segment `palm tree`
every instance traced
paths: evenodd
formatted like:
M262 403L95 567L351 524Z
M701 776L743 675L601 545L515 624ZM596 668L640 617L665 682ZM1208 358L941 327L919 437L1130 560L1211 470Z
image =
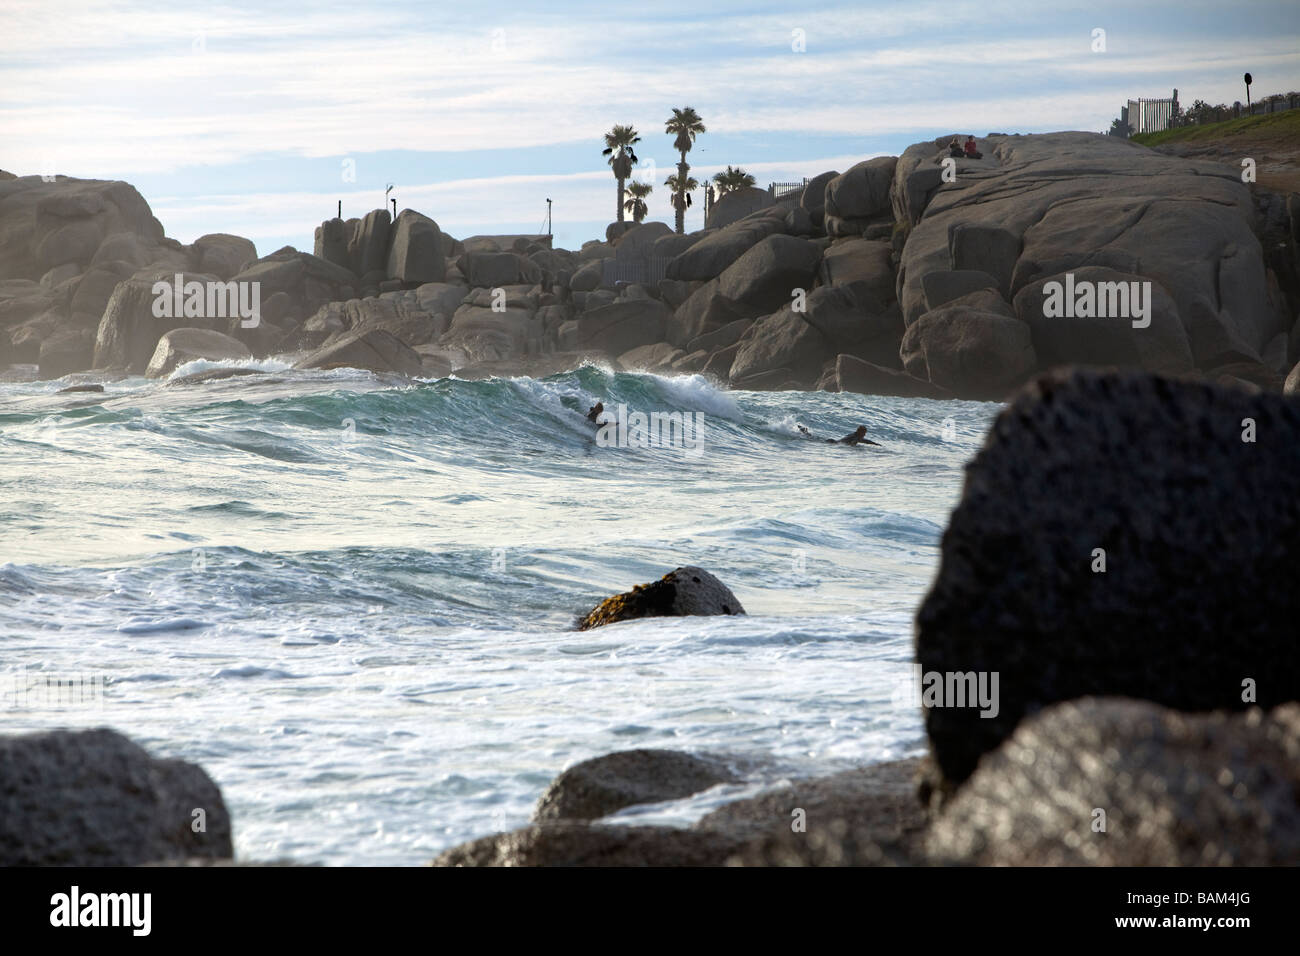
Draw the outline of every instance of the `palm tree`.
M653 191L653 184L635 180L627 185L626 189L629 197L624 204L624 208L633 215L634 223L641 224L649 209L644 199Z
M713 174L713 181L717 186L717 192L720 197L730 192L756 185L755 177L742 169L728 165L724 171Z
M633 126L616 125L604 135L606 147L601 154L606 156L616 178L618 190L617 205L617 215L619 223L624 221L624 204L625 180L631 176L632 165L638 161L632 149L633 144L639 142L640 138Z
M677 177L670 177L669 183L676 179L679 185L683 185L690 180L688 176L689 166L686 161L686 153L692 148L696 135L706 131L703 121L692 107L686 107L682 109L674 108L672 117L665 122L665 132L675 136L674 147L681 153ZM676 223L676 231L680 234L684 233L684 210L690 204L689 197L679 192L672 202L677 210Z
M666 178L665 183L673 193L671 201L676 211L676 230L678 234L684 233L684 220L685 210L693 204L690 192L699 187L699 182L694 178L679 173Z

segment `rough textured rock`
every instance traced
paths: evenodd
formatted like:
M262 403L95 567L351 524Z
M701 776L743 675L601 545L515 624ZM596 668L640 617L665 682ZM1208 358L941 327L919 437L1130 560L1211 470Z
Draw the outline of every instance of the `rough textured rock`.
M165 377L181 365L197 359L224 361L247 359L252 357L250 350L241 342L227 335L210 329L194 328L179 328L166 333L161 337L144 373L151 378Z
M861 299L866 292L878 300L881 309L895 301L895 275L891 261L891 248L888 242L862 239L837 241L827 250L820 263L819 274L823 284L850 289Z
M699 831L653 827L614 826L567 822L531 826L517 831L485 837L443 852L432 863L440 867L465 866L483 867L506 866L692 866L720 866L745 845L745 838L712 831Z
M516 831L482 838L444 852L433 863L438 866L824 866L905 864L916 861L917 846L927 814L915 797L916 760L901 760L816 779L800 780L750 799L738 801L710 813L691 828L595 825L569 820L544 822ZM707 772L694 780L703 787L709 786ZM805 811L797 829L794 825L796 809ZM602 789L594 813L608 797ZM590 763L627 757L619 753Z
M369 329L364 331L349 333L330 344L308 355L295 364L295 368L312 369L356 368L384 373L391 372L411 376L423 376L423 367L420 355L387 330Z
M935 310L970 293L986 289L997 290L998 286L996 278L980 270L945 270L925 273L922 278L922 293L926 311Z
M905 372L877 365L852 355L837 355L832 377L827 382L835 391L866 394L939 399L951 398L952 394L928 382L914 377Z
M1300 394L1300 362L1292 368L1285 380L1283 388L1283 394L1291 396Z
M745 614L745 610L733 593L711 573L694 566L683 566L670 572L657 581L634 587L632 591L608 598L584 616L578 626L581 631L622 621L647 617L672 616Z
M716 329L692 338L684 348L689 352L703 350L711 354L720 349L736 344L752 324L752 319L739 319L728 323Z
M929 854L937 862L977 865L1043 866L1300 866L1300 705L1290 704L1266 714L1256 708L1243 715L1178 713L1148 702L1116 698L1087 698L1055 705L1025 720L997 751L987 756L945 809L926 840Z
M985 223L957 221L950 224L948 237L950 266L953 271L982 272L993 277L997 288L1004 299L1011 299L1012 277L1020 256L1021 242L1019 235L1007 229Z
M746 187L729 192L721 197L711 207L706 223L706 228L723 228L754 213L775 205L775 199L764 189L753 187Z
M554 780L540 799L534 818L536 823L564 819L595 820L628 806L683 798L722 783L733 782L737 779L720 759L661 749L637 749L609 754L583 761L567 769Z
M523 283L533 284L542 279L541 269L527 257L514 253L480 253L466 253L460 259L460 267L470 286L475 287L492 288Z
M1300 699L1300 646L1294 637L1300 597L1291 572L1300 554L1300 405L1288 398L1131 372L1076 371L1043 376L1020 394L995 422L981 451L967 466L964 490L944 535L939 573L917 616L916 659L925 672L999 673L999 713L987 718L971 707L930 707L924 715L933 753L948 782L965 780L982 754L998 747L1024 715L1055 702L1088 695L1129 696L1188 711L1245 708L1243 681L1255 681L1261 707Z
M1030 327L1017 319L952 302L943 308L927 313L909 327L901 340L900 353L907 373L946 389L961 398L999 400L1028 379L1037 366Z
M824 365L835 353L826 338L801 314L794 312L790 305L776 313L756 320L738 343L738 350L730 371L731 382L741 388L767 388L790 381L807 386L815 384Z
M791 301L796 289L809 291L821 256L821 250L816 244L807 240L775 233L761 240L748 250L719 276L718 292L732 301L758 310L762 313L770 312Z
M684 350L665 342L661 342L634 348L618 356L619 363L623 368L634 371L641 370L653 372L662 371L687 354Z
M1152 281L1147 327L1134 327L1133 319L1126 317L1085 318L1044 315L1044 286L1049 282L1066 283L1065 273L1037 281L1023 288L1015 299L1016 314L1029 326L1039 367L1045 369L1060 365L1091 365L1136 367L1162 374L1177 375L1193 370L1193 356L1174 301L1162 287ZM1121 283L1123 289L1131 292L1131 284L1146 281L1139 276L1099 267L1084 267L1071 273L1076 289L1080 283L1091 283L1104 290L1107 284Z
M588 292L593 291L601 285L605 260L597 259L588 262L577 269L573 274L569 283L569 288L576 292Z
M197 271L214 275L224 280L229 279L257 260L255 244L244 237L226 234L209 234L201 237L193 243Z
M370 329L384 329L411 346L430 343L446 332L464 294L463 287L447 287L432 282L414 290L384 293L377 297L331 302L323 306L303 324L307 332L324 332L334 335Z
M764 210L716 231L694 243L686 250L667 263L665 278L683 280L708 280L716 277L757 243L768 236L783 231L785 210L778 208L774 210Z
M387 209L375 209L366 214L361 220L348 220L356 225L350 229L348 244L348 263L350 270L358 276L364 276L372 272L385 271L392 224L392 217Z
M809 180L805 187L800 200L800 206L808 212L813 223L817 227L822 227L826 196L826 188L829 182L841 175L838 171L827 171Z
M52 379L92 368L96 332L89 329L65 328L54 332L48 337L42 340L39 349L39 375L41 379Z
M629 227L615 244L615 260L622 261L644 259L654 254L653 250L659 240L675 236L672 227L662 221L649 221Z
M1007 265L1014 260L1006 299L1041 278L1090 265L1134 273L1163 287L1172 296L1198 368L1221 364L1224 353L1237 353L1258 361L1266 345L1285 329L1270 295L1260 244L1253 231L1256 209L1238 171L1220 164L1169 157L1120 138L1083 133L987 137L984 162L963 163L955 183L937 183L909 234L900 265L899 294L909 326L927 310L922 281L929 272L974 268L990 272L1002 287ZM899 160L894 179L894 213L911 209L917 193L912 176L937 177L942 150L933 142L911 146Z
M885 156L868 160L858 164L828 182L825 188L824 221L827 234L839 236L861 235L864 226L871 220L889 212L891 200L890 193L898 157Z
M919 861L927 813L917 796L917 779L921 760L905 759L843 772L825 777L800 780L754 797L729 803L701 818L692 829L752 836L751 840L727 861L732 866L836 866L909 865ZM802 828L794 829L797 818Z
M218 788L200 767L180 760L159 760L115 731L101 729L81 732L57 731L0 739L0 866L133 866L152 861L192 857L229 858L232 854L230 819ZM206 832L194 832L195 810L204 810Z
M157 281L174 283L176 275L163 271L155 273L139 274L117 285L105 309L97 331L93 368L120 368L135 374L144 373L162 335L176 328L216 328L219 323L224 326L225 320L183 316L157 317L152 313L157 294L152 290ZM182 283L218 281L213 275L181 274Z
M386 270L388 276L406 283L441 283L446 274L446 262L442 254L442 233L435 221L411 209L404 209L399 214L391 230L391 242L388 254Z
M313 253L317 257L344 268L351 268L348 250L349 228L346 222L338 217L323 222L315 229Z
M721 279L715 279L698 285L692 294L673 313L665 339L674 344L683 347L694 339L740 320L751 320L762 314L761 309L733 301L720 292Z
M618 355L638 346L663 341L670 313L666 306L654 299L635 299L631 300L619 300L584 313L577 321L578 344L581 348L598 350Z
M530 310L518 308L508 308L502 311L467 303L452 316L450 328L437 341L441 347L457 347L465 353L467 364L519 359L524 356L539 353L542 349L542 327Z
M36 280L53 268L72 262L87 267L105 238L116 233L134 233L147 243L156 243L164 237L162 229L142 196L128 183L117 181L80 180L62 176L48 183L38 175L0 181L0 279L21 278Z
M882 309L879 300L869 292L864 295L861 287L850 285L817 288L807 297L803 319L821 334L829 348L835 353L846 353L889 368L901 368L899 349L904 332L901 313L896 303Z

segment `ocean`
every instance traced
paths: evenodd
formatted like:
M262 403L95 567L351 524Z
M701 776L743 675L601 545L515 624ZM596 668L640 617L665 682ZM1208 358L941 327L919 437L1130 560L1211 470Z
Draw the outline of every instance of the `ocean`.
M686 825L717 805L796 776L825 773L924 752L921 715L909 701L913 615L937 569L939 540L972 457L1000 405L827 393L728 391L700 376L666 377L589 367L544 379L397 381L354 370L301 372L275 360L245 363L266 374L189 385L132 378L106 384L104 394L54 394L64 382L0 382L0 706L5 734L109 725L158 755L198 762L219 784L232 817L237 858L345 865L420 865L453 844L526 824L540 794L567 764L620 749L658 747L728 755L744 780L683 801L627 810L613 820ZM687 563L702 566L730 585L747 616L639 620L579 633L573 621L603 599ZM694 447L605 447L583 415L596 399L614 410L692 413ZM836 438L865 423L878 448L808 442L796 426ZM178 369L173 379L210 367L200 361Z

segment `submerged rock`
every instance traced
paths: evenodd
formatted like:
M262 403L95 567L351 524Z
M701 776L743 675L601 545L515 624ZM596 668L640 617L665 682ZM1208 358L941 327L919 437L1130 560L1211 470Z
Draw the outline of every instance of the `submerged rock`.
M975 865L1238 866L1300 866L1300 705L1288 704L1266 715L1257 708L1243 715L1190 715L1135 700L1087 698L1054 706L1024 721L1009 740L985 758L942 813L926 841L935 862Z
M229 858L232 854L230 819L218 787L200 767L181 760L159 760L122 735L106 728L81 732L57 731L0 739L0 866L131 866L164 859Z
M657 581L635 586L633 590L608 598L584 616L578 626L581 631L626 620L648 617L706 615L733 615L746 613L739 601L725 585L710 573L696 566L683 566L670 572Z
M683 798L722 783L733 782L737 779L719 759L666 750L639 749L610 754L580 762L566 770L554 780L539 802L534 818L537 823L562 819L596 819L628 806Z

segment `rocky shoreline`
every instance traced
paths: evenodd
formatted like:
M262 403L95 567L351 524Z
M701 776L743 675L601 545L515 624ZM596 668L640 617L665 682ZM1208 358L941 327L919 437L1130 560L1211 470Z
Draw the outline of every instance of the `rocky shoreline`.
M1272 391L1300 389L1300 256L1300 204L1245 184L1229 165L1168 155L1120 139L1083 133L988 136L978 142L982 159L947 159L945 137L813 178L801 192L780 201L753 187L729 193L714 206L704 230L681 236L660 222L610 224L605 236L573 251L551 248L548 236L452 238L432 219L411 209L322 222L311 254L287 247L260 258L247 238L214 233L187 246L166 237L142 196L126 183L0 175L0 367L35 365L42 380L90 371L100 379L134 373L162 377L193 357L218 361L288 355L300 368L354 367L410 376L551 374L587 361L661 373L703 373L738 389L816 389L920 397L1001 400L1040 373L1065 364L1121 367ZM1141 319L1091 307L1052 315L1044 300L1053 283L1128 285L1149 292ZM257 291L257 319L198 305L155 315L158 282Z
M1293 637L1300 597L1290 580L1300 547L1300 399L1136 372L1071 370L1037 378L1000 414L967 471L963 492L943 537L939 572L916 617L915 661L920 671L982 695L918 700L927 727L928 755L805 780L725 803L688 827L627 825L607 819L611 813L736 785L753 755L631 751L591 759L565 769L542 796L531 825L450 848L432 861L439 866L538 865L1298 865L1300 856L1300 648ZM232 824L215 783L196 765L156 760L118 734L104 730L0 738L0 865L229 861ZM584 617L596 631L642 616L744 613L724 583L689 565L599 605ZM992 700L983 700L981 676L994 676Z

